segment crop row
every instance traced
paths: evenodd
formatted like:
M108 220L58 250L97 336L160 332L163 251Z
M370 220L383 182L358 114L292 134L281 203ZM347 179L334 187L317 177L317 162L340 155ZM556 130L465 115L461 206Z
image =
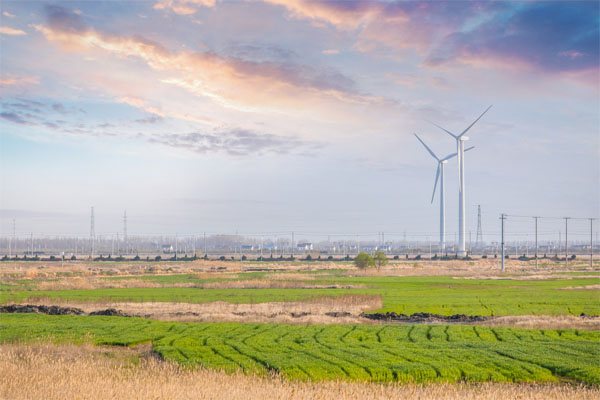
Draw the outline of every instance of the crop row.
M219 323L183 323L155 321L134 318L58 316L15 314L5 315L0 319L0 339L4 341L45 339L80 342L90 340L98 344L125 345L152 342L154 350L167 359L193 366L203 366L232 372L238 370L262 374L272 371L291 379L316 380L339 379L382 382L491 381L551 381L562 379L600 384L599 348L600 332L569 330L531 330L477 326L409 325L343 325L313 326Z

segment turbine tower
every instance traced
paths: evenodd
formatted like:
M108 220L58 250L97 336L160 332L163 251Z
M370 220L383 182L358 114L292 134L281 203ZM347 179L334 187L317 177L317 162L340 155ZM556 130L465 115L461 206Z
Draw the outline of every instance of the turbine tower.
M417 134L415 134L416 137L431 155L438 163L431 203L433 203L437 186L438 180L440 180L440 244L440 254L445 250L445 195L444 184L445 180L444 175L444 166L449 160L457 155L457 153L453 153L441 159L431 150ZM474 147L471 147L464 151L468 151Z
M474 122L458 135L456 135L436 124L434 125L446 132L456 140L457 146L458 161L459 183L459 241L458 256L466 256L466 246L465 227L466 223L465 218L465 203L464 158L464 142L470 139L465 135L473 126L492 106L491 104Z

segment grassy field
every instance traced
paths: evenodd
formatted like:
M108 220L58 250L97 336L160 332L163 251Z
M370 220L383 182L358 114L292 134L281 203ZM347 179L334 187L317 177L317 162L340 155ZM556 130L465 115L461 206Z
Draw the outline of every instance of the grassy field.
M241 370L261 375L276 372L289 379L320 381L340 379L354 381L389 382L532 382L565 381L600 384L599 348L600 332L569 330L533 330L463 326L419 325L381 325L377 326L345 325L313 326L219 323L173 323L134 318L58 316L19 314L4 314L0 320L0 338L2 342L50 340L54 341L128 346L151 342L154 350L168 360L173 360L185 365L204 366L229 372Z
M19 400L42 399L50 400L75 399L142 399L228 399L232 400L295 399L347 400L352 399L425 399L497 400L516 399L541 400L596 400L600 394L599 386L546 383L473 383L463 382L456 384L445 383L429 384L374 383L339 381L311 382L286 380L277 375L261 376L240 373L228 374L221 371L200 368L190 369L173 362L163 361L149 355L144 345L132 348L43 343L45 344L0 344L0 398Z
M132 277L102 277L102 281L114 285L134 279L138 282L147 282L157 287L105 287L97 289L39 290L37 280L19 280L0 288L0 303L23 302L34 302L41 299L81 302L161 302L206 303L219 301L238 304L303 301L319 298L352 295L382 296L382 308L372 312L392 312L410 314L418 312L427 312L445 315L459 314L504 316L509 315L600 315L600 290L585 290L600 282L600 278L575 276L570 279L548 276L544 279L521 279L517 277L501 279L471 279L448 276L349 276L341 270L305 272L304 276L295 272L293 281L277 272L277 280L270 280L276 273L258 272L236 274L227 278L202 279L193 274L155 275L143 275ZM283 287L263 287L265 282L271 286Z

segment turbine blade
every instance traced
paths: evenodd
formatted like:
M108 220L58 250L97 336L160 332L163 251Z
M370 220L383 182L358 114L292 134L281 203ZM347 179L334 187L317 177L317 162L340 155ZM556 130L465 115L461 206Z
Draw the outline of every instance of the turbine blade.
M471 129L471 128L475 123L479 121L479 120L492 106L491 104L474 122L470 125L459 135L458 134L458 138L462 137L467 131Z
M453 153L445 157L441 160L439 161L446 161L458 155L456 154L458 153Z
M415 136L427 150L437 161L440 161L438 157L435 154L420 138L417 134L414 134Z
M441 163L438 163L438 167L437 169L435 181L433 191L431 202L432 203L433 203L435 195L437 185L440 174L440 167Z
M471 150L475 148L475 146L472 146L464 150L465 152Z
M438 125L432 122L429 122L433 125L437 127L453 137L453 138L457 139L459 137L455 135L449 131Z

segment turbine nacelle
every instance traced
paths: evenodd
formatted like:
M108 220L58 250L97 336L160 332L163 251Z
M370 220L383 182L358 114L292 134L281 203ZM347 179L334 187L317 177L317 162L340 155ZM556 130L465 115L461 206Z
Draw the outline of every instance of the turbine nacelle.
M464 142L469 139L466 134L483 116L492 106L491 104L486 110L465 129L461 133L457 135L434 123L432 124L445 132L456 140L457 148L458 171L459 173L458 177L459 187L459 246L458 255L465 255L465 227L466 223L465 212L464 161L464 152L468 150L464 150Z
M431 203L433 203L438 182L443 165L447 163L451 158L455 157L459 153L454 153L450 154L445 157L440 159L425 143L417 134L414 134L416 138L417 138L430 154L438 163L435 180L432 196ZM473 146L468 148L463 151L468 151L474 148Z

